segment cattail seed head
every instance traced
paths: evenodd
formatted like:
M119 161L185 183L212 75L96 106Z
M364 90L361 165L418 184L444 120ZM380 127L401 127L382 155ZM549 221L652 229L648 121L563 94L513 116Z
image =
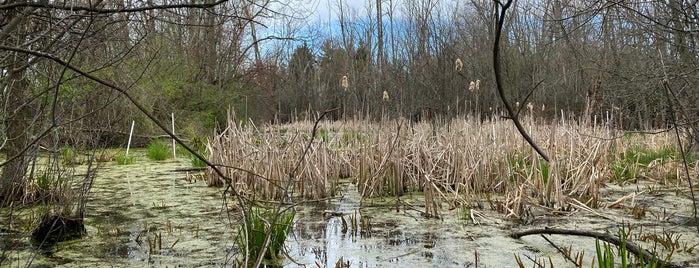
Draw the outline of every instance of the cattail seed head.
M527 105L527 109L531 112L533 110L534 106L530 101Z
M519 108L520 104L521 103L517 101L516 103L516 107Z
M459 59L461 58L457 58L455 62L455 69L458 73L459 72L462 70L463 66L463 64L461 60Z
M478 79L477 78L475 86L475 90L479 90L480 86L480 80Z
M541 111L544 111L545 109L545 104L542 104L541 109Z
M341 81L341 85L345 91L347 90L349 85L348 81L348 77L346 75L342 77Z
M382 100L385 102L389 101L389 96L387 92L388 91L383 91L383 95Z
M476 87L476 85L474 81L471 81L469 85L469 91L474 92Z

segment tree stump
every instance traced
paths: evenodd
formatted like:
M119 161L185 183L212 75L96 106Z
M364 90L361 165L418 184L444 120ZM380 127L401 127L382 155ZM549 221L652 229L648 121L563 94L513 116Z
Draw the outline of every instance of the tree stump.
M36 227L32 233L32 241L40 246L50 246L58 242L66 241L79 238L87 234L84 224L82 219L68 217L64 216L55 215L53 216L47 216L43 217L41 223Z

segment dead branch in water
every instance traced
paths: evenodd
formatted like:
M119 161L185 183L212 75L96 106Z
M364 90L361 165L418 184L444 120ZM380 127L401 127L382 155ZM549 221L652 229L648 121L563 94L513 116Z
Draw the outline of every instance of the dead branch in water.
M517 239L527 235L546 234L571 235L577 236L592 237L615 245L620 247L623 243L627 250L636 256L641 257L645 260L656 260L659 267L674 268L683 267L680 265L658 259L653 253L641 248L636 244L627 240L623 242L620 238L607 233L595 232L591 231L573 230L549 228L544 229L536 229L512 233L510 237Z

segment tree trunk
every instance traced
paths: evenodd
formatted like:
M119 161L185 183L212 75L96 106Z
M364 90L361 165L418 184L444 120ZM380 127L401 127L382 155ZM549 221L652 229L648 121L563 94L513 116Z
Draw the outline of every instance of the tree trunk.
M33 115L29 105L26 101L25 96L29 90L29 83L25 76L26 72L23 70L11 72L8 76L5 84L7 88L6 93L8 102L6 103L8 112L15 112L10 114L6 114L4 121L7 142L5 146L7 161L3 167L2 174L0 178L0 205L4 206L21 199L25 182L25 178L29 161L27 146L29 146L31 139L29 134ZM17 64L13 66L22 66Z
M2 63L6 64L7 76L0 78L0 92L4 101L3 106L2 120L6 142L3 147L7 160L3 163L0 178L0 206L5 206L14 201L21 199L25 182L25 178L29 161L27 154L27 147L31 140L29 128L32 123L33 113L26 97L30 95L30 85L26 70L29 65L29 60L27 55L14 52L6 57L7 61ZM31 14L34 9L28 8L22 10L10 11L0 22L3 26L0 32L0 44L7 45L12 45L25 42L20 33L26 22L26 14Z

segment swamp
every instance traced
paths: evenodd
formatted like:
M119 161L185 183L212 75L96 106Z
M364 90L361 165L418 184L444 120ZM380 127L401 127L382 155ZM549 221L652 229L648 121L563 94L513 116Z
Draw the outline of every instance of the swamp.
M241 265L247 255L240 239L251 248L256 238L244 234L262 227L242 228L241 221L253 221L240 204L252 204L247 213L257 213L259 208L273 213L261 214L270 226L287 226L279 252L261 259L265 266L305 267L367 267L405 265L421 267L516 267L520 264L564 267L597 265L595 238L558 235L510 237L521 230L558 229L606 232L617 237L622 229L627 238L663 260L686 268L699 265L696 249L699 245L689 190L684 185L671 133L649 135L618 132L603 128L585 128L563 125L525 123L533 137L550 142L543 146L553 158L546 164L516 135L502 135L517 131L506 121L453 120L448 124L437 125L391 120L375 124L359 121L319 121L314 135L312 122L260 126L231 124L207 145L210 162L237 163L236 167L220 165L233 186L222 200L226 187L208 187L221 183L212 169L194 169L191 155L183 154L173 159L171 150L163 161L150 160L151 148L134 150L131 163L104 162L99 169L86 206L85 237L38 248L30 238L16 234L29 232L40 218L41 208L25 207L3 215L3 220L14 220L10 232L3 233L3 262L12 266L51 267L59 265L75 267L133 266L184 267ZM76 160L64 166L71 168L77 185L88 170L87 164L75 165ZM293 212L291 221L274 223L275 215L283 215L285 210ZM699 170L695 158L690 166L693 177ZM236 198L249 200L237 203Z
M530 267L539 268L582 267L699 267L699 36L698 1L490 0L441 1L437 0L162 0L154 1L94 0L0 1L0 267Z

